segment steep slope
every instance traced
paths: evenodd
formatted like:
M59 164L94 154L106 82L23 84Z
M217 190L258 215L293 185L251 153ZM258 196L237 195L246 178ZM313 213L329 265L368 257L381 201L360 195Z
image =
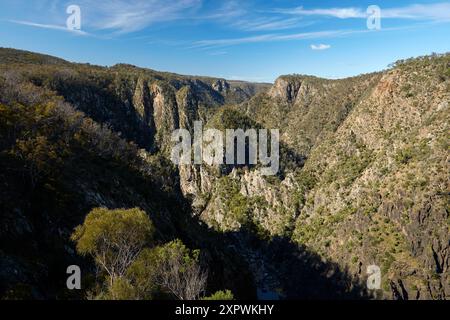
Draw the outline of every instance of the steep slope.
M152 154L141 148L146 147L151 150L164 146L165 134L173 127L179 127L178 119L190 106L182 95L175 97L176 89L171 78L162 80L150 75L152 71L124 71L122 66L108 69L83 65L74 65L55 58L16 51L0 50L0 127L0 296L5 299L84 298L93 285L94 268L92 262L75 254L74 245L69 239L74 227L82 223L87 213L94 207L121 208L141 208L151 217L157 229L158 241L162 243L177 238L193 248L200 248L205 266L210 272L208 287L212 291L225 288L231 289L237 297L250 298L254 297L252 280L246 263L235 252L228 251L222 236L210 231L196 219L191 218L189 208L179 190L179 178L175 167L160 154ZM82 266L84 283L82 291L75 295L65 287L66 267L73 264ZM198 85L198 97L205 96L210 98L204 105L213 108L221 103L222 96L204 82L182 78L180 83Z
M384 290L402 298L443 298L449 296L449 249L449 164L448 160L450 83L449 79L450 57L446 55L441 57L428 57L400 63L392 70L385 73L372 92L358 104L332 137L314 148L303 170L313 176L317 182L307 193L305 204L297 221L294 239L348 266L355 272L364 272L366 265L373 263L382 267Z
M380 74L370 74L341 80L329 80L300 75L282 76L277 79L273 87L265 94L258 95L243 105L247 114L266 127L283 128L281 139L298 153L306 156L315 145L337 129L358 102L367 94L380 78Z
M381 267L383 288L374 294L378 297L399 299L444 298L449 296L449 185L448 132L450 85L450 55L414 59L400 62L391 71L335 81L300 76L284 76L279 78L270 92L258 95L238 108L242 115L256 120L264 127L281 129L283 143L304 161L284 165L284 174L277 178L262 177L253 169L241 168L224 175L222 171L209 171L203 168L198 180L202 187L197 197L203 209L200 214L203 220L218 230L226 231L253 228L261 237L286 237L349 270L356 278L365 279L367 266L374 264ZM281 272L281 278L290 276Z

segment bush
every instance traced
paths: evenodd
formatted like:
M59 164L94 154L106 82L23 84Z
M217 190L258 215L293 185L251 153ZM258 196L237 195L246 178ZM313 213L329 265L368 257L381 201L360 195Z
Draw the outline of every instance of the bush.
M210 296L202 298L202 300L210 300L208 301L215 300L226 301L230 300L234 300L234 296L230 290L225 290L227 291L219 291Z

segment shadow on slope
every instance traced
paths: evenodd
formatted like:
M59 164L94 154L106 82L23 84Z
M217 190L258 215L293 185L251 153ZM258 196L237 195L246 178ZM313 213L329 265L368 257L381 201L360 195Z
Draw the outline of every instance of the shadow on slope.
M346 269L342 269L337 263L325 260L317 254L304 247L300 247L287 238L277 237L269 241L265 241L258 238L250 232L241 230L237 232L230 232L225 235L227 242L232 243L231 247L249 264L249 268L253 273L255 285L258 291L258 296L264 299L264 295L272 298L278 296L279 299L306 299L313 300L320 299L355 300L372 298L360 280L352 276Z

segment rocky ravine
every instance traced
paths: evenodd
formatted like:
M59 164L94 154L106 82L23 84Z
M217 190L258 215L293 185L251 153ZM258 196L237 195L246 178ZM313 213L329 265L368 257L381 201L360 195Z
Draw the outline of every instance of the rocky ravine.
M449 56L427 57L399 63L394 69L382 73L335 81L299 76L281 77L270 91L259 95L236 109L267 127L279 127L282 131L282 142L306 158L305 166L289 167L286 174L277 179L268 179L247 168L233 170L229 175L219 168L180 168L182 191L193 199L194 211L213 228L226 232L236 232L251 224L262 236L287 238L348 269L355 278L366 279L366 266L374 264L380 266L382 274L382 288L374 295L390 299L444 299L450 296L450 273L449 162L448 153L450 104ZM276 277L290 277L287 273Z
M201 218L211 229L224 234L233 253L244 257L260 288L283 297L367 297L358 283L364 283L366 266L373 264L380 265L382 273L382 288L372 296L390 299L441 299L450 297L449 246L449 186L448 129L450 93L450 55L427 57L399 63L392 70L341 80L327 80L304 76L282 76L271 89L266 85L230 82L220 79L181 76L123 65L106 68L84 65L76 65L46 57L33 58L19 71L8 66L16 56L0 52L3 62L1 71L5 83L36 88L39 92L56 96L76 107L98 123L107 124L114 131L143 148L142 154L150 157L149 153L167 158L170 148L170 133L178 127L192 130L195 119L216 125L226 115L226 125L247 123L269 128L280 128L283 151L281 155L282 169L278 177L262 177L251 167L234 167L182 166L177 169L178 181L162 172L161 177L180 187L180 195L190 202L192 216Z

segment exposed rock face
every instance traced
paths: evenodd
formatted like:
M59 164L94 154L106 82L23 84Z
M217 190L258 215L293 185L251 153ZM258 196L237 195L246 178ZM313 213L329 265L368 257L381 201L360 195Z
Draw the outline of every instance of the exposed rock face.
M221 93L227 93L230 89L230 85L227 81L223 80L217 80L212 86L214 89L215 90Z
M170 146L170 138L173 131L179 127L179 122L178 107L175 95L171 88L164 84L155 83L152 84L151 93L153 102L154 118L156 129L156 140L158 141L160 148L166 152L166 148Z
M281 77L276 80L274 85L269 92L269 96L274 99L279 99L284 102L291 103L296 101L297 95L299 91L302 86L302 81L298 79L286 79L285 77Z
M193 122L196 120L201 120L198 111L198 102L191 87L187 86L180 89L177 93L177 103L179 111L178 110L179 116L179 127L181 128L188 129L192 134L193 130Z
M235 170L227 176L218 177L206 199L210 199L200 216L212 227L225 231L237 231L250 223L256 225L259 231L274 236L289 236L295 241L348 268L357 277L365 279L367 266L375 264L380 266L382 273L382 297L396 299L441 299L449 297L449 194L449 160L446 145L449 119L448 104L450 100L449 79L439 73L449 67L448 56L432 59L426 58L404 64L384 74L375 74L344 80L332 81L300 76L280 77L267 95L259 95L243 106L249 115L267 127L282 128L282 141L308 158L304 167L292 170L279 181L270 182L253 170Z
M148 132L153 136L154 136L156 129L154 119L154 115L153 100L150 91L149 85L147 81L142 78L139 78L135 91L133 99L133 105L139 117L142 124L142 131L146 132L145 128L148 128ZM155 141L150 141L152 145ZM149 136L149 140L151 139Z

